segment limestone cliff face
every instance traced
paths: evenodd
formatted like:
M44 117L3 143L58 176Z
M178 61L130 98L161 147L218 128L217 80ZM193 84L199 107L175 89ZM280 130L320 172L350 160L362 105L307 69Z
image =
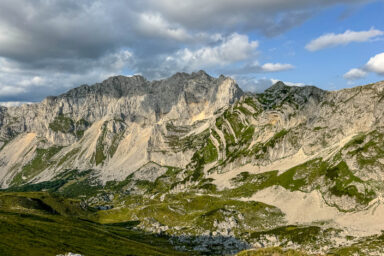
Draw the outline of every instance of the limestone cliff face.
M234 181L243 179L245 173L261 178L270 175L278 175L268 185L274 184L290 190L308 193L319 191L328 205L335 206L346 211L366 208L369 202L383 195L382 185L384 174L384 153L382 149L384 141L384 106L383 102L384 82L331 92L309 86L303 87L290 87L279 82L261 94L244 96L236 103L229 107L211 128L211 141L218 153L218 157L204 167L207 175L219 189L236 187L242 184Z
M177 136L183 136L206 129L217 111L233 103L240 98L243 93L232 79L222 76L214 78L201 71L193 74L178 73L168 79L157 81L149 81L141 76L126 77L122 76L112 77L102 82L91 86L83 85L57 97L48 97L40 103L0 109L0 173L0 182L4 188L10 184L19 184L33 180L47 180L63 169L90 169L101 170L102 177L106 179L121 179L148 162L153 161L163 165L184 167L190 160L194 150L188 148L178 152L170 150L169 140Z
M221 172L231 171L235 175L239 173L232 171L240 166L248 166L238 169L242 171L252 168L259 171L272 170L278 170L282 171L316 157L329 157L342 147L356 135L368 133L372 131L380 131L384 124L384 82L379 82L374 84L336 91L325 91L312 86L298 87L291 87L279 82L260 95L246 95L236 104L230 107L225 121L222 125L213 127L214 132L218 134L217 139L213 138L215 145L222 145L228 150L222 150L220 155L223 160L228 158L228 153L239 149L244 132L250 127L254 130L248 144L243 142L242 150L247 150L247 154L237 156L229 165L225 165L218 168ZM257 155L258 147L263 147L269 141L269 147L264 147L264 154ZM233 135L233 143L228 148L228 140L223 138ZM257 150L250 153L252 149Z

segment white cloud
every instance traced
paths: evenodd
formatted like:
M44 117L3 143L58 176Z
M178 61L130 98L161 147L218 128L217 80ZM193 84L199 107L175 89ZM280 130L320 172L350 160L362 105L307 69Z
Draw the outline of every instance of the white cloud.
M258 46L258 41L249 41L248 36L235 33L224 39L219 45L211 47L205 47L195 50L191 50L187 48L178 51L173 55L167 57L164 63L168 66L170 66L176 70L183 70L187 71L210 67L218 65L222 66L245 60L253 57Z
M265 72L277 72L282 71L289 70L294 68L294 66L290 64L272 63L266 63L261 66L261 70Z
M262 77L264 78L257 78L245 76L234 76L234 78L242 89L245 91L250 92L261 93L263 92L270 87L281 80L270 78ZM283 83L289 86L303 86L306 84L299 82L295 82L283 81Z
M257 61L253 61L252 63L245 63L245 65L238 67L232 67L224 69L224 73L236 75L242 75L260 73L268 73L284 71L293 69L295 68L292 64L276 63L266 63L262 65Z
M5 102L0 102L0 106L9 107L19 106L25 104L31 104L34 102L30 102L14 101L9 101Z
M362 78L366 76L367 74L368 73L363 70L358 68L353 68L343 75L344 78L348 80L354 80Z
M234 78L238 84L243 90L247 92L262 93L272 85L275 83L274 79L264 78L251 78L244 76L245 77L239 76L234 76Z
M383 31L371 28L370 30L364 31L356 31L348 30L343 33L339 34L330 33L321 36L313 40L306 45L305 48L310 51L317 51L326 48L333 47L339 45L346 45L352 42L365 42L377 36L384 35Z
M365 68L367 71L374 72L381 75L384 75L384 52L378 54L373 57L371 57L365 66Z
M161 37L168 38L180 41L184 41L192 38L187 31L179 26L172 25L167 22L163 17L158 14L144 13L139 15L138 28L139 32L151 37L156 36Z
M354 80L362 78L368 74L368 72L372 72L377 74L380 75L384 75L384 52L377 54L369 59L367 63L361 68L354 68L345 73L343 77L348 80Z
M19 84L22 86L28 87L29 86L36 86L43 85L45 81L45 79L39 76L35 76L29 79L21 80Z
M16 87L9 85L0 84L0 96L12 96L17 95L23 93L27 92L26 91L25 89L18 87Z

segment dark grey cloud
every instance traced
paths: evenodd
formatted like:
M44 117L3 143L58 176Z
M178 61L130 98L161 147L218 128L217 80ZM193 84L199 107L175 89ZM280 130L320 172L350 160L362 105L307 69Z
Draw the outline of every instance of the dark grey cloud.
M171 21L180 24L189 29L202 30L220 30L224 31L229 29L246 30L255 30L260 31L270 36L279 34L292 27L298 25L310 16L325 7L342 3L347 4L357 4L371 2L368 0L273 0L236 0L238 1L228 0L207 1L205 0L186 0L182 1L176 0L148 0L151 3L150 7L153 12L160 12Z
M97 58L103 55L108 51L114 51L115 49L128 43L127 37L123 37L121 29L118 27L119 23L109 17L113 15L113 10L109 11L95 2L89 1L47 1L39 0L33 1L15 0L9 1L5 0L0 2L0 30L3 35L0 39L0 55L9 58L22 62L34 62L39 59L74 58Z
M215 68L219 71L234 64L249 67L251 60L257 56L257 42L248 38L245 34L252 32L267 36L274 36L302 23L315 13L325 7L341 3L356 4L368 2L367 0L243 0L234 1L230 0L134 0L130 1L120 0L109 1L105 0L94 1L90 0L1 0L0 5L0 101L10 100L15 101L25 100L30 101L40 100L48 94L57 94L79 84L99 81L108 76L122 72L141 73L151 79L167 76L177 71L192 71L204 68ZM285 69L277 63L269 63L269 69ZM241 47L227 47L234 39ZM263 64L256 68L261 72L271 72L263 69Z

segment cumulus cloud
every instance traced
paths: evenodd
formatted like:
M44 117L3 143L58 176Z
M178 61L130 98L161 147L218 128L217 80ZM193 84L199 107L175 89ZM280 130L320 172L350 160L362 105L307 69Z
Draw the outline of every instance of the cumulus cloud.
M181 41L191 40L192 36L183 28L179 26L173 26L164 20L164 18L158 14L144 13L139 15L138 26L137 28L139 32L147 36L153 36L155 35L159 37L163 37Z
M339 34L331 33L323 35L313 40L306 45L305 48L310 51L317 51L325 48L334 47L340 45L346 45L353 42L365 42L375 37L379 36L384 35L383 31L371 28L370 30L364 31L356 31L348 30L343 33Z
M258 47L258 41L249 41L248 35L242 35L235 33L226 38L221 44L213 47L204 47L193 51L187 48L179 51L173 56L169 56L165 61L173 61L185 63L185 66L191 67L192 69L202 67L207 67L215 65L225 65L230 63L239 61L244 60L248 58L254 54L254 50Z
M282 71L289 70L294 68L294 66L290 64L272 63L266 63L261 66L261 70L265 72L277 72Z
M368 73L363 70L358 68L353 68L343 75L344 78L349 80L353 80L360 79L366 76L367 74Z
M257 61L254 61L250 63L245 63L244 65L236 67L232 67L229 69L222 69L223 74L224 73L230 73L234 75L259 74L257 73L269 73L285 71L290 70L295 68L292 64L282 63L269 63L261 64Z
M367 71L374 72L381 75L384 75L384 52L378 54L373 57L371 57L365 66L365 68Z
M345 73L343 77L348 80L354 80L359 79L364 77L370 72L375 73L379 75L384 75L384 52L377 54L369 59L368 61L363 67L359 68L354 68Z
M258 42L256 41L249 40L248 36L242 34L234 33L226 37L221 38L215 45L201 47L196 49L184 48L168 55L160 56L154 61L140 63L140 67L146 65L146 69L142 71L143 75L162 78L176 71L182 71L187 72L196 71L201 69L214 68L220 69L229 65L243 62L253 58L257 55Z

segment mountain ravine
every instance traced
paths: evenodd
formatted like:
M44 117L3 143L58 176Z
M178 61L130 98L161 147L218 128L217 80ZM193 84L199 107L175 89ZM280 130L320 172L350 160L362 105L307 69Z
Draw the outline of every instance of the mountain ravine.
M278 251L293 249L297 255L316 254L349 255L384 255L384 114L384 82L335 91L325 91L313 86L294 87L278 82L261 94L243 92L232 78L222 76L215 78L200 70L192 74L178 73L164 80L150 81L141 76L116 76L91 86L83 85L58 96L48 97L40 103L0 109L0 220L11 228L2 227L0 233L11 235L19 220L30 228L18 233L20 237L36 247L36 255L54 255L69 252L94 255L234 255L243 250L277 246ZM49 234L53 229L62 230L64 237L72 237L64 231L72 220L77 228L90 232L86 241L79 237L65 241L66 247L59 247L42 234L32 237L28 230L44 227ZM10 239L0 245L3 255L21 255L23 248ZM92 228L110 234L111 242L102 248L96 247L99 232L92 233ZM144 243L146 252L134 249L134 243ZM130 248L134 251L124 251L120 248ZM129 245L126 239L134 239ZM53 227L52 221L60 226Z

